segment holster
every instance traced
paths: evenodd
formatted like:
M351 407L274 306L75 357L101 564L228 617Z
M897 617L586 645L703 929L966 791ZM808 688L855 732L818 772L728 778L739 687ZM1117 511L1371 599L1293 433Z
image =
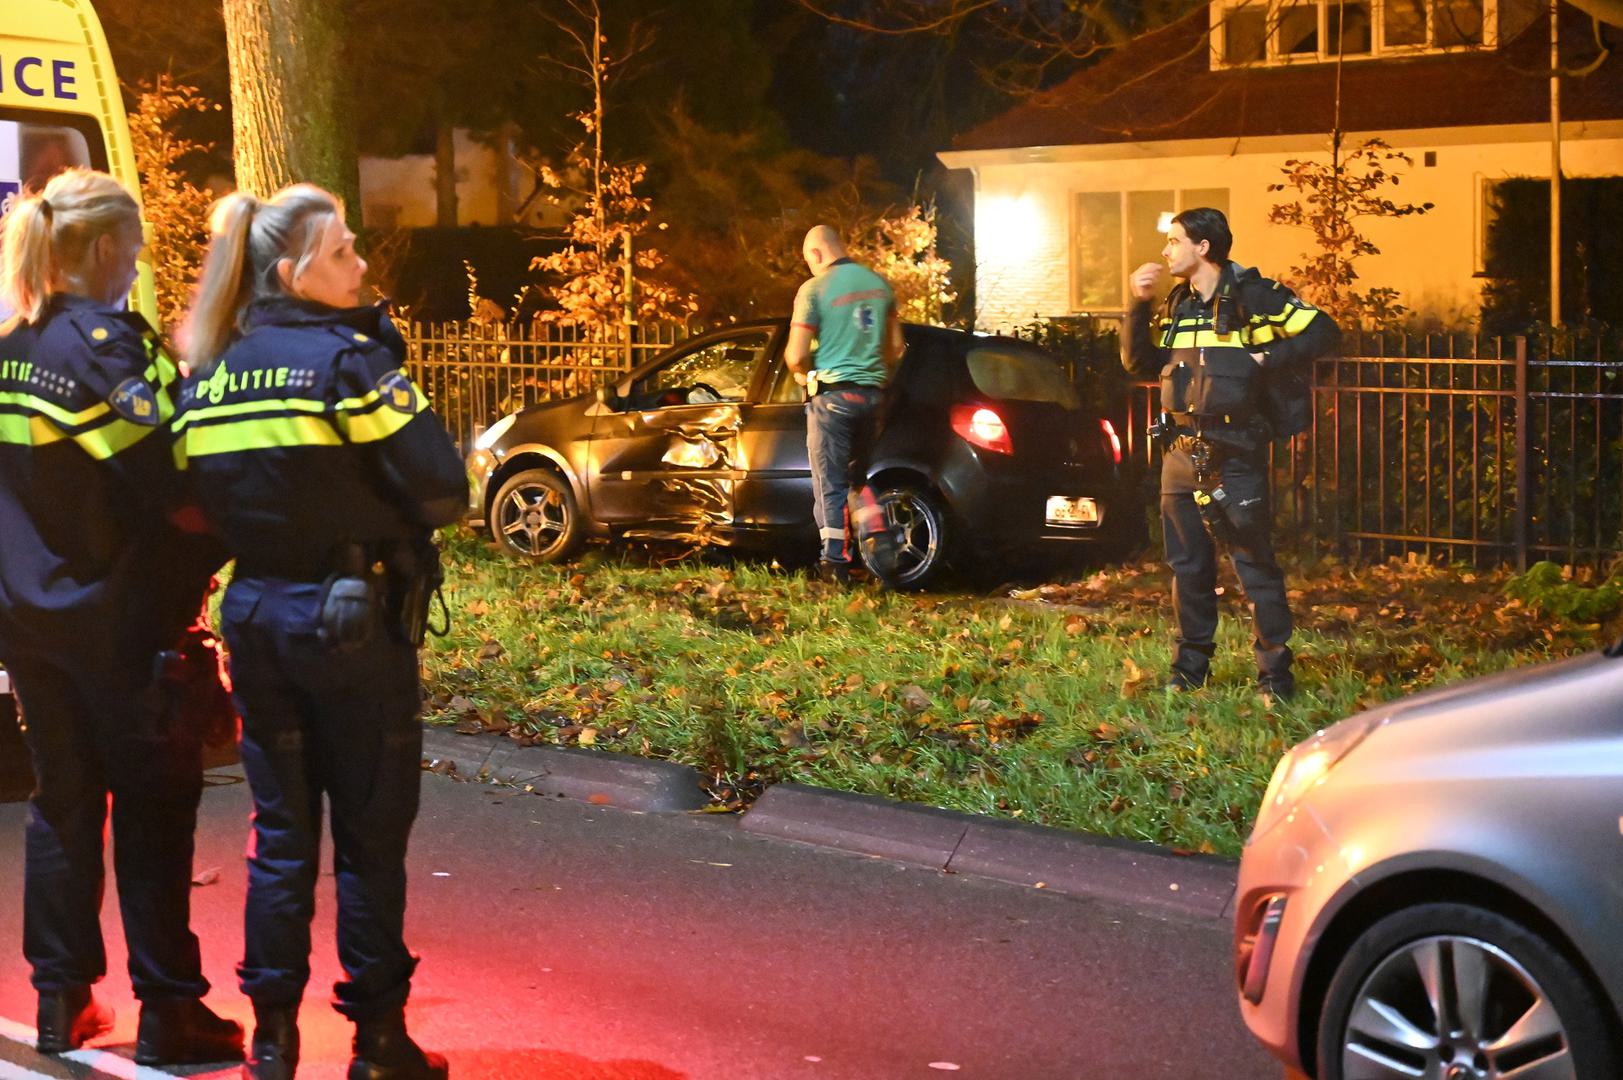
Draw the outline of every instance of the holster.
M237 717L230 695L228 678L220 661L218 641L203 614L188 628L174 647L160 651L154 659L154 676L151 693L156 695L157 714L170 733L196 738L210 747L224 746L236 737Z
M327 648L336 651L348 651L359 647L369 641L377 630L383 597L382 573L368 559L366 550L359 544L347 543L342 545L339 561L341 567L323 582L318 638Z
M1208 533L1214 540L1233 545L1246 545L1261 523L1251 509L1240 505L1222 485L1221 463L1226 449L1200 435L1183 434L1176 439L1174 446L1190 454L1194 468L1195 489L1192 494L1203 523Z
M431 630L438 636L443 636L449 630L448 619L438 628L430 628L430 611L438 598L442 612L446 611L441 590L444 578L439 549L429 537L423 537L394 544L385 561L389 585L389 607L394 622L406 642L420 648Z

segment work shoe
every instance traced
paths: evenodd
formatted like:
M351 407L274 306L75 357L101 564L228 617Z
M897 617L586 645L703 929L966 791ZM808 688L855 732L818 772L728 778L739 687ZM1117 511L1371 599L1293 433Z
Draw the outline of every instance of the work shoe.
M407 1034L403 1011L380 1018L357 1021L354 1043L354 1054L347 1073L347 1080L447 1080L449 1072L447 1060L441 1055L423 1050Z
M1295 696L1296 690L1295 680L1290 674L1258 678L1257 691L1266 706L1270 706L1290 700Z
M236 1022L220 1017L197 998L165 998L144 1002L141 1008L134 1059L140 1065L186 1065L243 1060L243 1027Z
M1177 668L1173 668L1163 685L1163 689L1170 692L1187 692L1197 690L1203 687L1205 680L1189 674Z
M828 584L843 586L851 584L851 569L849 563L837 562L825 560L818 563L817 572L818 580Z
M37 1051L43 1054L60 1054L80 1048L84 1043L111 1030L114 1020L113 1010L96 1000L89 986L78 986L66 990L40 993L37 1014Z
M300 1042L297 1024L297 1008L255 1005L255 1028L247 1059L241 1071L242 1080L293 1080L300 1056Z

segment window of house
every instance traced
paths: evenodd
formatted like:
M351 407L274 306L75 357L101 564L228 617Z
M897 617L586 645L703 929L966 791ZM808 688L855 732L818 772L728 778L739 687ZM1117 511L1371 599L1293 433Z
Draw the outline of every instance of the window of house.
M1327 54L1332 57L1339 54L1347 57L1367 55L1372 52L1374 36L1372 4L1367 0L1358 0L1358 2L1334 3L1328 6L1325 13Z
M1211 53L1213 66L1272 65L1300 62L1317 62L1487 47L1496 45L1499 0L1216 0L1211 6Z
M1127 276L1144 262L1160 262L1165 239L1160 227L1162 217L1189 208L1207 206L1229 213L1229 192L1227 188L1204 188L1077 193L1073 198L1072 259L1072 309L1078 312L1112 312L1125 310L1127 302ZM1163 276L1163 294L1171 283Z
M1486 274L1488 250L1488 239L1498 216L1499 208L1496 180L1477 173L1476 178L1477 185L1474 272L1478 276Z

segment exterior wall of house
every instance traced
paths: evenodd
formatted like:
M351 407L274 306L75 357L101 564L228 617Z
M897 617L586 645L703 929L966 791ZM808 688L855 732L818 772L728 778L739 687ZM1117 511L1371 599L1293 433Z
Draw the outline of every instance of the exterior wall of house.
M1309 254L1311 233L1268 223L1268 211L1292 193L1268 191L1287 158L1328 154L1328 145L1289 136L1263 139L1194 141L942 153L946 164L976 170L977 323L985 329L1006 328L1040 317L1081 313L1120 314L1122 301L1079 304L1074 234L1089 223L1077 220L1078 193L1227 189L1236 260L1283 280ZM1382 251L1358 262L1362 287L1391 286L1425 324L1447 326L1469 321L1479 309L1484 180L1549 176L1548 129L1535 124L1511 127L1362 133L1348 136L1349 147L1374 133L1415 159L1388 194L1399 201L1436 204L1429 214L1364 222L1365 233ZM1563 174L1569 176L1623 175L1623 122L1563 125ZM1160 245L1157 239L1138 236L1122 261L1124 274ZM1183 209L1174 194L1162 210Z
M521 224L540 229L557 229L568 217L570 206L553 204L542 198L526 200L537 182L529 169L508 152L471 136L459 128L454 134L458 203L458 226L486 226ZM421 228L437 226L436 163L432 153L389 158L363 157L359 160L363 224L370 228ZM523 203L521 216L514 218Z

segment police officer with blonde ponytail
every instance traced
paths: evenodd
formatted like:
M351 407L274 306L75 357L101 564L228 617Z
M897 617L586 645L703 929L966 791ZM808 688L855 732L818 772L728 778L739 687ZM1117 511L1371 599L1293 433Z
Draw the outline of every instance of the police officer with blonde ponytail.
M426 1080L448 1076L444 1058L421 1050L406 1032L404 1010L417 960L403 942L406 844L418 805L422 733L417 649L439 572L431 531L461 517L468 485L459 454L403 367L404 343L381 307L358 307L365 268L336 197L303 183L261 202L246 193L229 196L216 207L210 248L188 330L187 348L194 372L183 389L177 446L206 519L238 561L220 612L241 723L241 754L255 802L241 984L254 1006L256 1026L244 1075L259 1080L291 1078L300 1056L296 1016L305 988L325 795L335 852L339 957L346 977L335 986L335 1007L357 1025L349 1080Z
M143 317L125 309L143 239L137 203L110 175L72 169L16 203L5 219L0 295L15 314L0 330L0 654L23 710L36 784L26 828L24 950L38 995L38 1048L47 1054L69 1051L110 1029L113 1015L90 992L107 966L98 917L104 878L103 836L110 810L116 880L134 992L141 1004L135 1060L143 1064L187 1064L242 1059L242 1028L207 1009L198 942L189 927L194 825L202 787L200 736L175 713L157 662L198 614L212 573L224 561L213 544L174 525L182 494L168 436L178 373Z

